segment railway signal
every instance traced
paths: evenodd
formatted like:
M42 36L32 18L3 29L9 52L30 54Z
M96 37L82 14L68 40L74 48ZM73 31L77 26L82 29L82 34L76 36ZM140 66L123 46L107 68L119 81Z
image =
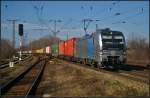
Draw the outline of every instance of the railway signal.
M22 36L23 36L23 24L19 24L19 35Z
M18 31L19 29L20 42L20 50L19 55L20 55L19 59L21 62L22 58L21 60L22 56L22 52L21 49L22 45L23 33L24 35L23 30L23 24L19 24L19 26L18 24L19 28Z

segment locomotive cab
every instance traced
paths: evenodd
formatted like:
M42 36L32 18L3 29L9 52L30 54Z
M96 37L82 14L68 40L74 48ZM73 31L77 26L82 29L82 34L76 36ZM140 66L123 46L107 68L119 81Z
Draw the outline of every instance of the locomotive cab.
M100 59L98 60L97 60L99 64L100 65L108 67L113 67L119 64L124 64L126 61L126 45L124 36L122 32L118 31L112 31L109 29L103 29L101 30L97 30L95 38L96 37L98 37L98 45L96 46L99 46L99 51L97 51L97 54L99 54L97 59Z

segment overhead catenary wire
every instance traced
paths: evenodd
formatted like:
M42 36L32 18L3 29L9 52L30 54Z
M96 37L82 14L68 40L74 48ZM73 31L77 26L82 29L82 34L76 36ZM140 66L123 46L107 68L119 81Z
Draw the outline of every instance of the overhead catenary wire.
M43 14L44 5L43 5L40 7L34 6L34 8L36 11L36 15L39 22L42 28L44 26L48 28L50 32L50 33L54 31L52 29L49 25L49 22L47 23L41 18ZM40 10L40 11L39 12L39 10Z
M120 23L125 23L125 21L129 20L138 16L144 13L142 12L138 13L137 13L133 15L129 16L119 20L119 21L111 23L110 25Z
M89 19L83 19L82 21L84 25L84 30L86 34L87 32L87 30L89 26L92 21L97 21L95 22L100 21L107 19L111 17L111 18L115 16L113 15L106 17L102 19L91 19L93 18ZM92 12L94 8L93 7L93 6L88 7L90 8L91 16L92 14ZM113 2L112 7L118 3L120 2ZM81 5L81 9L84 9L83 5L82 7ZM105 9L104 8L104 10L105 10Z
M107 18L101 19L96 19L90 18L92 19L84 19L82 20L84 27L83 27L86 34L87 32L87 30L89 26L92 21L97 21L95 22L100 21L101 21ZM92 15L93 7L93 6L88 7L90 8L90 11ZM113 6L118 3L119 2L114 2ZM82 11L84 8L82 5L81 7ZM110 16L106 18L112 17L114 16ZM105 10L105 9L104 8L104 10Z
M109 19L114 18L117 16L125 15L126 14L133 13L134 10L135 12L135 8L133 9L132 7L132 9L122 12L119 11L119 12L114 13L114 14L107 17L101 18L103 19L97 18L97 19L101 20L98 22L104 21L105 19L105 21ZM143 7L141 11L145 10L144 9ZM139 9L139 7L136 7L136 9ZM119 1L118 4L119 6Z
M121 13L117 12L114 14L107 17L102 18L104 19L100 19L99 18L100 22L106 20L111 19L109 18L114 18L114 17L123 15L128 14L130 13L128 12L132 12L133 13L131 10L130 11L126 11Z
M54 30L52 30L53 33L56 38L56 34L61 31L57 30L58 28L57 27L57 23L59 23L63 21L59 19L52 19L48 21L55 23L54 24Z
M71 23L72 23L73 19L71 18L61 26L60 29L64 29L63 28Z
M114 13L114 14L107 17L104 17L105 18L99 19L100 21L105 21L111 18L113 18L117 16L121 16L121 15L129 14L130 11L125 11L125 12L116 12L116 13ZM115 2L112 4L112 7L108 7L108 8L112 8L111 11L114 9L115 5L117 5L118 4L119 5L119 2ZM94 12L94 9L95 7L92 6L90 5L89 7L90 11L93 11ZM70 21L63 24L66 24L67 27L69 24L71 24L72 21L69 20ZM84 6L81 6L81 9L84 9ZM64 28L64 26L63 27L60 27L62 29ZM46 23L46 25L49 25ZM52 29L50 31L52 31ZM42 9L42 7L41 8ZM106 9L106 8L105 8ZM43 20L42 20L43 21ZM47 27L48 27L48 26Z
M125 23L125 19L131 19L134 18L134 16L136 17L137 16L143 13L144 10L143 10L143 8L138 8L138 11L141 11L135 14L134 15L128 16L124 18L119 20L120 21L114 22L110 24L105 26L109 26L114 24ZM128 11L128 13L127 13L127 11L124 14L121 14L119 15L120 16L120 15L125 15L125 14L128 14L132 9L130 11ZM114 15L114 16L118 16L118 15ZM139 9L141 9L141 10L139 10ZM103 21L104 21L104 18ZM101 22L102 20L100 22ZM108 18L108 17L107 17ZM107 19L108 20L108 19Z
M97 21L95 22L105 20L106 18L113 17L115 15L111 15L111 16L103 18L104 19L83 19L82 21L84 25L84 30L86 34L87 32L87 30L89 26L92 21ZM91 6L89 7L91 12L93 11L93 6ZM81 5L81 9L84 9L83 5L82 7ZM116 2L112 5L114 6L116 3Z

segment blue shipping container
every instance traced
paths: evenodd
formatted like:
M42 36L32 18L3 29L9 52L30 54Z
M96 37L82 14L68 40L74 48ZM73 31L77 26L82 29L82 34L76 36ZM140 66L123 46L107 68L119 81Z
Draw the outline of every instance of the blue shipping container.
M90 35L87 39L87 58L89 59L93 59L94 52L93 51L93 45L94 47L93 42L93 37L91 36Z
M77 40L76 41L76 50L75 57L80 58L94 59L94 52L92 51L94 51L93 47L94 49L93 40L93 36L91 35L86 35L81 38Z

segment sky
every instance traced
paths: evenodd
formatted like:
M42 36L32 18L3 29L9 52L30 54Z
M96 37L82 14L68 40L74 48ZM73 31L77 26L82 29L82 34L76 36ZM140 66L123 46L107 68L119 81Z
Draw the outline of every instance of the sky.
M108 28L112 29L113 30L122 31L125 36L126 40L130 38L132 36L142 37L149 41L149 1L2 1L1 6L1 28L2 38L8 39L8 40L12 41L12 22L7 20L17 19L15 28L16 47L20 46L19 45L18 24L24 24L24 43L28 43L31 41L41 38L50 34L53 35L52 31L54 31L54 20L56 20L56 30L60 31L56 36L64 40L67 39L67 33L69 38L76 37L80 37L84 36L85 32L83 28L83 19L92 19L93 21L89 23L88 30L87 28L87 33L90 34L96 30L96 25L97 23L99 29ZM97 21L94 20L99 20Z

